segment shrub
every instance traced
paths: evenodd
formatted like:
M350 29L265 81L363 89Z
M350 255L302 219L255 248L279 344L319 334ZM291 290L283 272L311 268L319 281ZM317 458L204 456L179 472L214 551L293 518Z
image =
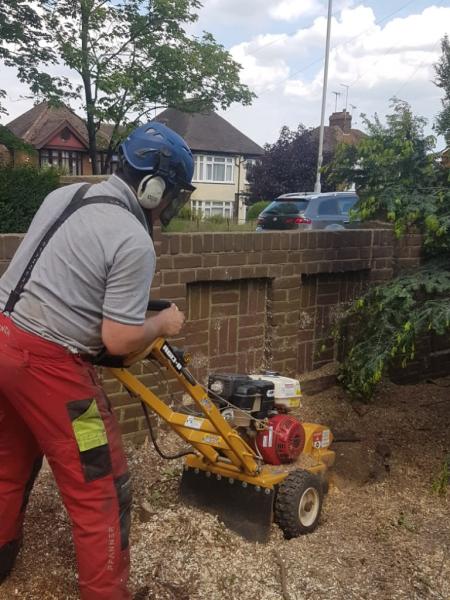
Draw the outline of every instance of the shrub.
M187 206L183 206L179 211L177 217L178 219L187 220L193 220L193 212L192 208L188 205Z
M259 215L270 203L269 201L259 201L257 202L251 206L247 212L246 219L247 221L256 220Z
M22 233L26 232L34 216L45 197L59 185L59 173L55 168L39 169L33 166L24 165L14 167L10 166L0 167L0 233Z
M177 219L192 221L197 221L202 219L202 214L201 210L197 210L188 205L184 205L180 210L177 215Z
M224 224L228 222L232 221L232 219L225 217L221 215L212 215L208 217L205 217L204 221L207 223L214 224Z

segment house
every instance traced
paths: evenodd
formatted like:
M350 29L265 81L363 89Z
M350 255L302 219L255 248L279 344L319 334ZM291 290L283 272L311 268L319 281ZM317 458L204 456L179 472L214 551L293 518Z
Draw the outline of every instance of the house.
M356 145L362 139L367 137L365 133L358 129L352 128L352 117L350 113L344 109L343 111L332 113L329 118L329 125L324 127L324 132L323 149L324 153L329 152L334 153L337 147L341 143ZM313 129L313 133L318 139L320 128Z
M13 152L13 163L22 162L26 160L34 162L40 166L51 165L57 166L71 175L92 175L92 167L88 152L88 137L86 125L83 119L77 115L66 105L53 106L43 101L24 113L6 125L7 129L18 138L30 145L37 151L35 156L27 156L22 152ZM105 159L110 133L106 124L97 134L98 153L97 158L97 166L99 173ZM114 157L111 165L110 172L114 171L118 159Z
M157 115L154 120L165 124L183 137L193 152L195 164L193 184L197 187L191 198L191 207L205 216L235 217L241 222L245 220L247 187L246 170L249 165L264 154L264 149L246 136L215 112L199 113L186 113L170 108Z
M187 114L174 109L166 109L154 119L164 123L182 136L191 148L195 158L194 184L197 188L192 197L192 208L207 216L238 217L240 221L245 220L245 199L247 190L246 167L264 153L263 149L220 116L214 112ZM92 175L92 167L88 153L88 137L85 121L65 105L53 106L43 101L7 124L6 128L15 136L37 151L32 155L17 151L9 151L14 163L33 162L41 166L54 165L66 171L67 175ZM103 124L97 134L98 158L97 171L101 172L112 130L111 124ZM109 172L114 172L118 158L114 156ZM1 157L6 154L0 149Z

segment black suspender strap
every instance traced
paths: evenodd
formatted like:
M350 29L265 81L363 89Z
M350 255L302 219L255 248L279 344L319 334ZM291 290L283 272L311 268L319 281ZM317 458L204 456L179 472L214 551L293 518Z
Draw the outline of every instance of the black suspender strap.
M14 290L12 290L5 306L4 312L11 314L22 293L25 286L28 281L35 266L43 251L52 237L62 224L75 212L84 206L95 204L110 204L118 206L128 211L130 210L127 205L119 199L108 196L95 196L84 199L84 197L91 185L92 184L83 184L76 192L70 202L61 214L49 228L34 251Z

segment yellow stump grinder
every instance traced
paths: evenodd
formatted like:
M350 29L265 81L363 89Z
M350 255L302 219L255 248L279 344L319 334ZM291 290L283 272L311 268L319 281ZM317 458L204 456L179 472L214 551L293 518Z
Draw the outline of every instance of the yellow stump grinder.
M197 382L187 367L189 357L185 352L172 346L165 339L157 338L146 350L120 359L105 362L113 374L131 394L141 400L148 418L147 406L162 419L188 444L190 449L185 455L180 490L182 501L218 515L224 524L250 541L265 542L274 520L288 539L313 531L318 524L323 498L328 488L326 471L334 462L335 454L330 448L332 435L328 427L318 424L302 422L289 413L300 406L300 386L298 381L270 372L248 375L216 373L209 375L208 386L204 387ZM187 412L176 412L135 377L127 367L140 360L154 360L171 374L192 398L196 410ZM159 310L169 305L163 301L151 301L148 310ZM305 461L307 466L299 467Z

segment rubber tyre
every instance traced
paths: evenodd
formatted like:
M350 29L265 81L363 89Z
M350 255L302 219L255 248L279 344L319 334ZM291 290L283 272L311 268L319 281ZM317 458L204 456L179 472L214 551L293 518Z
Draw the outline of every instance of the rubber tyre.
M283 532L286 539L294 538L314 531L318 525L323 501L323 483L319 477L304 470L299 469L289 473L288 475L278 487L274 508L274 519Z

